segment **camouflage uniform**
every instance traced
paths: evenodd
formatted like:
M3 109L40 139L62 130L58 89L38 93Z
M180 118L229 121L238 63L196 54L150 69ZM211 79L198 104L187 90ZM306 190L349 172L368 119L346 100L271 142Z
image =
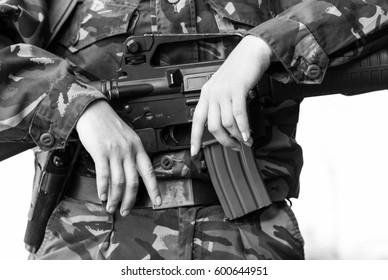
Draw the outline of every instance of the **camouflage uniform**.
M269 69L269 73L283 82L294 80L300 83L320 83L328 67L344 63L371 51L387 39L381 30L386 27L388 6L385 1L360 0L344 1L287 1L253 0L237 1L215 0L182 0L174 5L165 0L90 0L78 1L66 24L59 32L54 42L48 45L49 39L56 31L50 16L50 1L38 0L0 0L0 107L0 142L33 142L44 151L63 148L72 136L73 129L80 115L91 102L105 98L100 92L81 81L116 78L122 50L122 42L127 36L148 33L181 33L242 31L262 38L273 48L275 59L284 66ZM54 259L300 259L304 258L303 243L296 220L289 206L284 202L285 198L297 197L299 193L299 176L302 165L302 152L295 139L300 100L277 102L266 100L258 103L253 121L255 152L259 169L274 203L270 206L233 221L225 220L221 207L216 205L174 208L164 210L134 209L128 217L108 214L101 204L67 197L62 200L50 218L42 246L31 258ZM167 55L160 56L160 63L171 63L222 57L226 55L222 45L201 45L169 50ZM90 158L84 151L76 171L93 177L94 168ZM311 65L319 69L319 75L310 75Z

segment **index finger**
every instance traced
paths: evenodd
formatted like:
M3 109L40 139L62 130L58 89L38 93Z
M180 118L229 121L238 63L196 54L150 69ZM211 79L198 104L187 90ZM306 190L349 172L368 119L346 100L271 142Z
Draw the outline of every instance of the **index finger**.
M190 153L191 151L191 156L195 156L199 151L201 147L202 138L204 127L206 123L207 119L208 107L208 103L203 101L200 99L196 107L194 112L191 133L191 146Z

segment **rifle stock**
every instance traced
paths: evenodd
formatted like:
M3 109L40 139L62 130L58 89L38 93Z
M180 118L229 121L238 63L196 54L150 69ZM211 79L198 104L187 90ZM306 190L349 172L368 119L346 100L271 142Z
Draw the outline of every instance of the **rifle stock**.
M298 99L309 97L337 94L352 95L381 90L388 89L388 46L379 51L367 56L339 66L328 69L322 83L318 84L295 84L297 83L284 84L269 78L268 77L259 83L258 87L262 86L263 90L260 91L259 95L268 96L275 100Z

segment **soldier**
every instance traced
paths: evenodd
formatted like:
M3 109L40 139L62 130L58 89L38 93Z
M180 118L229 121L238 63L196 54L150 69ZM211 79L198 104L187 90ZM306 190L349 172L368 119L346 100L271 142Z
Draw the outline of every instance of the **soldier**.
M259 103L252 136L244 109L246 95L273 61L281 62L284 67L271 69L271 75L284 82L292 80L302 83L320 83L327 68L361 56L376 45L376 32L386 27L388 5L382 1L233 1L217 0L199 1L185 0L177 1L109 0L61 1L59 5L43 0L0 1L1 84L1 109L0 142L33 142L38 146L37 157L46 151L64 148L70 140L79 138L84 147L74 167L68 191L52 213L41 246L32 250L31 259L304 259L303 240L294 215L286 200L298 196L302 156L301 147L294 141L300 101L294 100L279 102L268 100ZM91 80L116 78L124 41L128 36L149 33L212 33L238 31L247 35L231 54L222 67L204 87L195 115L192 136L192 155L199 154L203 125L208 122L209 129L220 143L240 150L240 142L251 146L252 138L259 169L272 200L271 205L236 220L227 221L211 186L195 177L189 150L167 154L178 162L180 170L191 170L183 176L157 182L154 170L159 162L152 160L162 155L147 155L137 135L112 109L101 92L85 83ZM229 51L222 42L180 46L169 49L159 57L159 64L170 64L227 57ZM197 201L195 205L157 210L150 208L150 204L160 205L164 198L159 190L173 184L184 189L188 183L207 198ZM143 182L139 184L138 172Z

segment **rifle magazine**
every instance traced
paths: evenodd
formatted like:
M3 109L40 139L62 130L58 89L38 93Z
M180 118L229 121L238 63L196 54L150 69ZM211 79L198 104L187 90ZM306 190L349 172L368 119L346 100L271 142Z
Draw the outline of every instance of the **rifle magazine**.
M218 197L227 219L235 219L254 211L270 205L271 201L257 167L252 149L246 145L242 145L242 151L238 152L216 143L204 147L205 160L210 174L211 179Z

